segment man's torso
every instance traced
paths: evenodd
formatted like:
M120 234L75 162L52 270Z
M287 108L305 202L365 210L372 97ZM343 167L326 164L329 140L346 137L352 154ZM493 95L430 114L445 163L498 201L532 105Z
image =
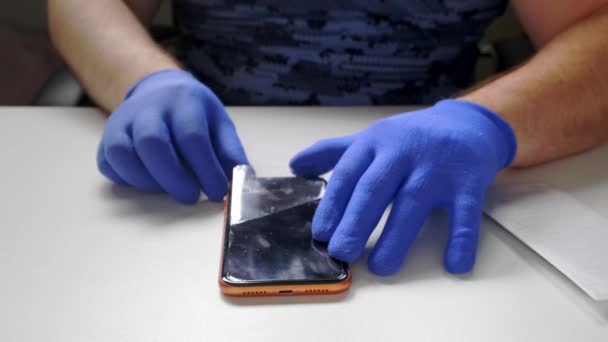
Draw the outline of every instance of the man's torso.
M477 44L488 24L505 10L505 0L392 0L360 1L310 0L297 3L277 0L239 0L225 1L203 0L174 0L175 18L184 38L179 58L228 105L283 105L306 104L340 105L379 104L416 104L431 103L471 84L477 57Z

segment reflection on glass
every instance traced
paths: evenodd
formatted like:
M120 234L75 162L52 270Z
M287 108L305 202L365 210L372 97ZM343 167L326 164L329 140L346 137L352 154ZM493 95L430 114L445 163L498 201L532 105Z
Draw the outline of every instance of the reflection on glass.
M271 214L312 201L322 198L325 184L323 180L319 179L307 179L295 177L271 178L257 178L252 168L246 165L237 165L233 171L233 177L231 199L231 223L234 224Z

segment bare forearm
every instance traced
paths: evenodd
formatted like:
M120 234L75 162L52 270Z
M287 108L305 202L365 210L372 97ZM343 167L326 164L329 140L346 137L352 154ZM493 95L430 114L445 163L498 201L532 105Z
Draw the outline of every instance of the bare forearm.
M112 110L120 103L129 87L140 78L153 71L170 68L179 68L179 64L151 40L142 23L149 21L158 5L159 1L131 1L129 5L121 0L95 1L73 0L48 0L48 7L50 32L55 45L74 71L88 92L103 109Z
M531 60L516 69L465 95L460 98L482 104L501 114L513 126L518 142L518 152L513 166L528 166L560 158L592 148L608 139L608 64L605 59L608 54L608 41L605 34L608 30L608 8L577 23L557 36L540 50Z

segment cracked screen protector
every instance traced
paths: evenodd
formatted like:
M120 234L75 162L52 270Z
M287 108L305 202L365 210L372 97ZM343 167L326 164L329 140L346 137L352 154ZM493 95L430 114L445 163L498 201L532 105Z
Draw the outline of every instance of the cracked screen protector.
M294 177L276 178L257 178L250 166L240 165L233 169L233 180L229 202L222 268L222 276L224 281L237 285L276 283L304 283L337 282L343 280L348 274L345 264L329 257L325 245L314 241L311 234L311 223L314 212L325 189L325 182L321 179L307 179Z

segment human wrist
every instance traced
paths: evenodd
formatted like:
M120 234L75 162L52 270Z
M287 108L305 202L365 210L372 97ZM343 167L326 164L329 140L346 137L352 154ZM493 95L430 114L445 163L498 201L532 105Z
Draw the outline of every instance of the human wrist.
M517 143L516 136L513 129L510 124L497 113L489 108L473 101L462 99L447 99L439 102L435 105L439 107L448 106L455 108L466 109L466 113L475 113L478 117L481 116L487 124L483 126L488 128L486 133L493 137L493 141L496 148L497 155L500 161L500 168L506 168L512 163L516 155L517 149Z
M197 81L196 77L189 72L178 68L166 68L153 71L143 76L136 81L128 90L125 95L124 100L126 100L132 96L135 92L147 87L149 85L154 83L155 85L155 80L162 79L162 84L169 84L174 82L187 81Z
M115 64L112 69L110 77L111 81L110 85L113 87L117 103L114 105L118 105L124 100L126 95L134 86L137 83L146 76L161 70L181 70L182 68L179 62L162 49L156 47L151 50L144 49L136 54L131 52L126 56L124 56L124 60Z

